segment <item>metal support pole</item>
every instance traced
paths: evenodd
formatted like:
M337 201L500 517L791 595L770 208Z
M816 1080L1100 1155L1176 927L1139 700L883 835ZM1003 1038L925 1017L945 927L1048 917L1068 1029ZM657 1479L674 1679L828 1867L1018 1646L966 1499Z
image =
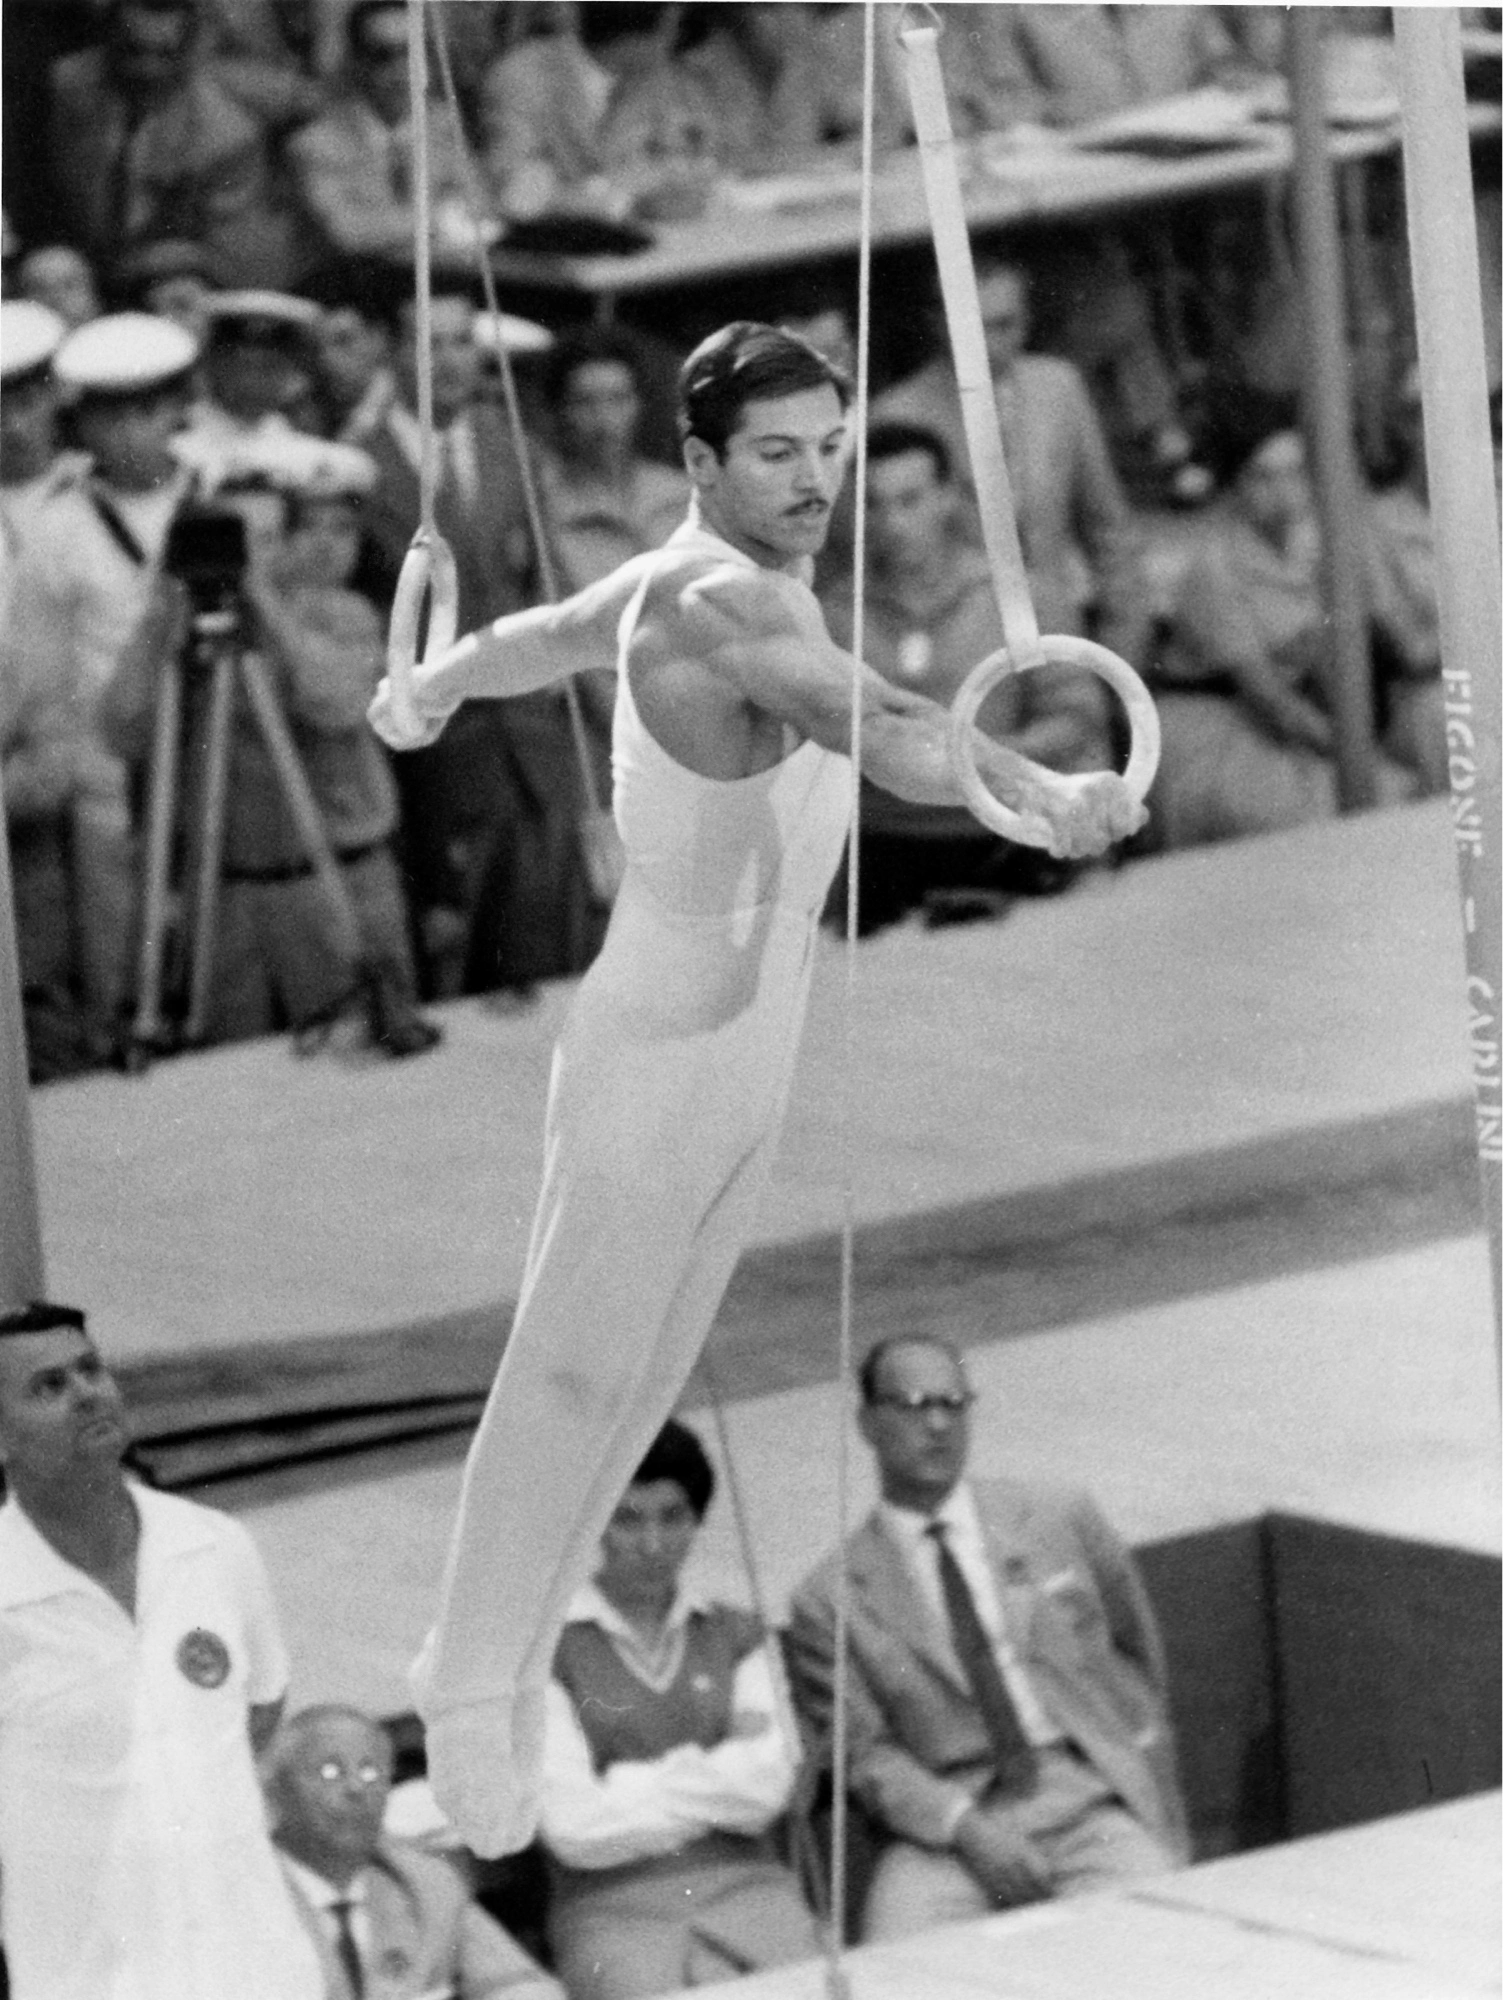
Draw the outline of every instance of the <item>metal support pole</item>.
M162 1041L165 1023L162 1007L162 988L169 914L169 884L180 772L180 736L183 695L183 666L176 654L162 660L156 691L147 808L145 872L137 969L137 993L127 1056L128 1065L137 1068Z
M219 907L224 830L227 807L231 732L235 691L233 637L220 640L211 669L206 748L203 754L204 777L191 930L189 997L183 1032L185 1041L192 1045L205 1039L210 1014Z
M1452 819L1461 898L1477 1140L1485 1219L1491 1246L1495 1337L1503 1338L1503 1079L1500 1062L1503 815L1500 785L1500 659L1503 655L1503 602L1474 209L1457 11L1404 6L1394 9L1399 68L1407 215L1421 372L1427 475L1434 533Z
M1339 797L1344 811L1375 804L1376 786L1370 654L1364 602L1360 532L1361 491L1353 445L1346 316L1341 255L1325 120L1321 9L1295 5L1288 13L1287 49L1294 138L1294 192L1302 294L1306 302L1307 416L1313 443L1315 487L1321 526L1326 607L1333 631L1335 659L1330 689Z
M44 1267L34 1158L26 1048L12 882L5 817L0 811L0 1310L9 1310L45 1296Z

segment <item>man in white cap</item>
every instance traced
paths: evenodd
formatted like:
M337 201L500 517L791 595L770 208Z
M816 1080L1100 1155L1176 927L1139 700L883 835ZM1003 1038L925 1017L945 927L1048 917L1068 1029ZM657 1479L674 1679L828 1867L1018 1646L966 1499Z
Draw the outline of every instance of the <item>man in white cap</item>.
M236 1039L330 1022L361 987L367 1002L373 1041L388 1056L418 1054L438 1040L438 1030L419 1016L403 890L392 846L397 820L396 791L387 760L365 725L365 710L383 670L382 630L373 606L349 587L361 551L361 503L375 482L375 465L358 448L290 433L256 446L260 490L247 506L247 564L241 584L242 643L263 661L333 852L359 935L357 964L326 899L261 732L245 699L235 703L230 743L221 893L206 1028L210 1040ZM133 763L148 757L160 671L187 643L186 604L179 585L167 579L157 597L154 626L126 651L103 704L102 721L113 747ZM199 675L186 682L189 744L204 740L194 717L207 692ZM201 803L204 771L195 763L184 776L185 811L191 820Z
M59 478L56 427L58 399L51 361L69 329L59 315L43 304L24 299L0 301L0 520L14 556L24 538L28 515L55 489ZM77 460L69 459L64 466L77 470Z
M9 839L28 1056L32 1076L40 1081L89 1064L98 1052L77 987L71 877L72 823L102 780L108 793L110 776L80 719L66 662L54 644L54 628L33 587L34 567L22 561L38 511L80 474L79 455L56 453L57 392L50 363L67 330L57 315L33 301L0 302L0 545L4 551L3 613L0 617L0 780Z
M320 318L319 308L310 300L279 292L238 290L215 293L205 301L207 332L203 360L206 395L194 406L185 442L196 464L200 451L233 459L239 449L270 437L284 436L295 428L287 412L311 395L315 334Z
M134 903L134 864L124 766L108 758L97 732L98 704L150 602L169 525L190 484L170 446L186 412L197 349L190 335L173 323L146 315L122 314L101 317L74 331L58 348L53 366L60 389L73 398L73 427L88 456L87 469L37 509L19 566L18 587L33 615L55 687L70 708L75 735L93 749L94 783L73 814L73 885L81 999L101 1033L109 1033L123 1001Z

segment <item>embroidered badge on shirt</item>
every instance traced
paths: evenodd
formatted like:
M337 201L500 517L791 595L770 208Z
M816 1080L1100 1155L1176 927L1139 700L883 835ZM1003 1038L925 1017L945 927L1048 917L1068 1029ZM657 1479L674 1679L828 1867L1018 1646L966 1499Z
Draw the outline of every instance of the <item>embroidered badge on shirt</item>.
M227 1645L217 1634L205 1628L193 1628L181 1639L176 1654L176 1662L184 1677L197 1687L214 1689L222 1685L229 1675L231 1660Z

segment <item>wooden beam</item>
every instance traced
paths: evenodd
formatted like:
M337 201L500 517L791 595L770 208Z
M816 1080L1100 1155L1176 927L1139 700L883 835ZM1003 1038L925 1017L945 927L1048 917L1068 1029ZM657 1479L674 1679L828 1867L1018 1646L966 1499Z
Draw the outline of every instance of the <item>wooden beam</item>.
M1371 806L1377 798L1370 655L1362 576L1361 489L1355 458L1343 270L1325 114L1322 27L1324 10L1295 5L1288 15L1287 46L1294 143L1294 196L1301 291L1306 303L1306 421L1313 448L1313 471L1322 538L1324 589L1336 647L1329 685L1339 796L1344 811Z
M1500 803L1500 659L1503 654L1503 590L1474 209L1458 17L1455 9L1395 8L1411 270L1418 333L1428 486L1434 531L1454 844L1459 875L1478 1153L1485 1218L1491 1241L1495 1334L1503 1326L1503 1105L1499 1023L1503 989L1500 961L1503 807Z

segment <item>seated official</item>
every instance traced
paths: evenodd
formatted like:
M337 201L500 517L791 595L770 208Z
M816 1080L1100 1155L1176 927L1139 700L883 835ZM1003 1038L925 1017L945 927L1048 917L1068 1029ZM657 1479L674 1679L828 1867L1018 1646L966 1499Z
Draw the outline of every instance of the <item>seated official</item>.
M355 1709L324 1705L303 1710L282 1727L270 1753L267 1787L274 1823L273 1837L297 1914L317 1949L326 2000L492 2000L564 2000L563 1990L472 1899L458 1871L450 1862L381 1832L394 1767L390 1740L377 1722Z
M921 425L892 422L874 424L867 439L868 566L864 657L893 685L915 689L948 707L971 670L1005 643L988 561L963 530L964 498L955 481L948 449L938 433ZM899 918L934 890L963 888L1000 893L1031 886L1031 854L985 829L964 807L914 806L868 784L862 797L859 929L864 933ZM1100 683L1087 672L1050 666L1004 682L986 699L979 725L1027 756L1067 772L1104 767L1111 760L1106 703ZM821 597L831 634L843 646L853 638L853 589L844 583Z
M549 1925L554 1960L573 2000L634 2000L814 1956L819 1945L795 1878L773 1850L768 1831L789 1804L799 1758L778 1707L775 1657L755 1617L684 1590L679 1578L712 1495L715 1476L698 1438L671 1420L650 1448L605 1532L595 1581L576 1600L557 1652L548 1697L540 1830L554 1873Z
M1323 693L1333 645L1319 578L1320 546L1301 433L1285 419L1263 424L1228 442L1222 464L1230 482L1226 510L1215 522L1184 573L1160 659L1158 702L1164 749L1151 803L1165 842L1170 848L1266 832L1334 816L1338 809L1334 728ZM1376 762L1379 803L1391 803L1413 794L1415 779L1380 754Z
M1131 1557L1085 1491L1016 1480L967 1480L972 1394L960 1357L948 1344L920 1334L880 1342L861 1365L859 1428L876 1459L882 1498L865 1523L803 1583L793 1598L790 1651L796 1699L817 1740L827 1741L833 1715L835 1603L843 1587L850 1604L848 1698L851 1789L888 1842L880 1854L865 1906L863 1937L884 1940L1047 1898L1079 1896L1169 1871L1188 1857L1169 1718L1164 1657L1155 1619Z

